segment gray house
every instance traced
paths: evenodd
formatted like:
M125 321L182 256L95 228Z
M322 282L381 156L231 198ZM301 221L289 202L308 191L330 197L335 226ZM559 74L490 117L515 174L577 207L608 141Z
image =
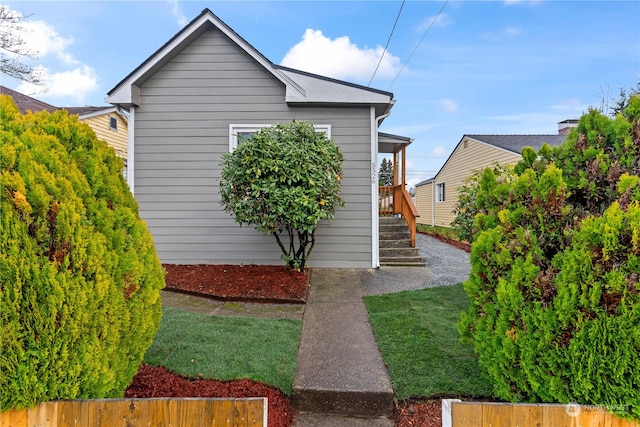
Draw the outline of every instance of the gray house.
M128 181L140 207L140 213L152 232L158 253L163 263L190 264L281 264L280 251L273 236L265 236L250 227L240 227L219 203L219 181L221 156L236 147L238 134L247 133L278 122L304 120L312 122L339 145L345 157L343 183L345 206L338 211L333 221L321 224L316 233L316 244L309 265L313 267L337 267L370 268L379 266L377 161L379 150L378 127L389 114L395 101L391 93L282 67L272 63L210 11L206 9L112 89L108 94L107 102L129 111ZM384 134L383 150L401 156L410 139Z

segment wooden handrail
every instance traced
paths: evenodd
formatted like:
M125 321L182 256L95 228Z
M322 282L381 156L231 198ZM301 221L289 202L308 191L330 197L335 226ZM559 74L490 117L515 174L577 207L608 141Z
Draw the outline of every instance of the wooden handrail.
M410 195L403 185L398 185L394 186L379 186L379 215L390 215L401 214L405 219L411 233L411 246L415 248L416 236L416 219L419 215Z
M400 214L405 218L411 234L411 247L415 247L416 239L416 219L419 215L410 195L403 185L398 185L394 187L393 199L394 201L394 214Z

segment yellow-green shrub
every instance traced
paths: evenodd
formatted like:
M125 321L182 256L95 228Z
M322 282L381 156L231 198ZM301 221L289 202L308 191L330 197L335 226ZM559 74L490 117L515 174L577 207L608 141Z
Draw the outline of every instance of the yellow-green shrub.
M0 409L31 407L39 402L55 399L120 397L132 379L157 329L161 315L160 290L164 285L163 272L149 232L139 216L137 205L121 174L123 163L104 142L98 140L91 129L63 111L21 115L9 97L0 95L0 391Z
M517 176L511 183L499 181L490 168L482 174L478 192L478 213L474 226L478 231L474 238L471 255L472 271L464 287L471 299L471 307L462 314L459 329L463 337L473 342L481 364L493 381L496 395L510 401L576 402L604 406L620 414L640 419L640 388L638 382L640 367L640 174L640 96L633 96L624 113L612 120L593 110L581 117L578 127L569 135L566 143L554 150L545 145L539 152L523 150L523 160L515 168Z

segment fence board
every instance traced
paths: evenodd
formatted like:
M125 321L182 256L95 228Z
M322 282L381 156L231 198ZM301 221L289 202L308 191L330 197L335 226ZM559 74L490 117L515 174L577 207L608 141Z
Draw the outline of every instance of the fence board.
M451 415L450 413L451 427L496 427L500 426L513 427L538 427L543 426L566 427L639 427L639 423L635 421L622 419L610 413L603 407L597 407L586 405L577 405L569 408L565 405L553 404L517 404L486 402L468 402L450 401Z
M0 412L0 427L66 427L89 426L138 427L170 425L174 427L251 427L266 426L267 414L266 398L230 399L169 399L160 398L156 399L111 399L56 401L42 403L33 408Z

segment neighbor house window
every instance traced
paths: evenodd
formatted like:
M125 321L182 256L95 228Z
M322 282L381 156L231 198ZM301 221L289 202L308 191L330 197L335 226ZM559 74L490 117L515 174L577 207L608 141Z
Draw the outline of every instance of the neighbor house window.
M244 140L249 138L254 133L264 128L271 126L271 124L229 124L229 151L232 152ZM313 125L317 132L324 133L329 138L331 138L331 125L326 124Z
M436 187L436 201L439 202L444 202L445 200L445 184L443 183L438 183Z
M111 130L117 130L117 124L118 126L117 119L114 117L110 117L109 120L109 126Z

